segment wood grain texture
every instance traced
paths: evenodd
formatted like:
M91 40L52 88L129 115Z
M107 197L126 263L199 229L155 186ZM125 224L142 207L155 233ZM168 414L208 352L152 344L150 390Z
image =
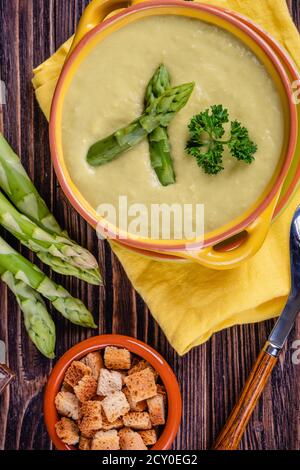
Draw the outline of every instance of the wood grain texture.
M136 336L156 348L168 361L178 377L183 397L183 422L173 448L181 450L210 448L234 405L256 358L274 322L270 321L261 324L237 326L217 334L203 346L196 348L181 359L173 350L141 299L133 289L118 261L105 242L98 242L93 232L75 212L67 201L58 185L51 166L46 122L35 101L31 84L32 68L42 62L73 33L87 0L0 0L0 79L5 81L7 102L5 106L0 106L0 127L17 152L22 155L22 160L31 177L62 225L67 226L72 236L88 248L98 257L105 280L106 288L90 287L76 280L53 275L56 281L60 282L89 305L98 321L100 333L116 332ZM0 336L6 343L8 350L8 364L16 372L17 378L7 391L0 397L0 449L50 449L51 444L43 423L42 407L43 391L52 363L40 356L28 340L20 313L12 294L1 283L0 288L1 309ZM292 365L293 341L300 337L300 322L298 321L278 364L251 419L241 444L242 449L300 449L300 424L299 420L300 386L299 366ZM57 327L57 357L64 353L69 347L95 333L71 325L53 311ZM299 0L289 0L289 5L296 21L300 26ZM10 237L5 235L11 244L36 262L26 249Z
M238 400L224 426L217 438L212 449L219 450L237 450L248 423L260 397L264 390L274 367L277 362L277 357L271 356L263 349L260 353L251 371Z

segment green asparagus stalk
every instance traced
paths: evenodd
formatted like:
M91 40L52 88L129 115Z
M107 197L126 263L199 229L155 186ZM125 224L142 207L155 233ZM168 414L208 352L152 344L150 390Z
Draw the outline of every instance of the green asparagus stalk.
M32 250L37 252L43 262L51 266L53 270L61 274L75 276L92 284L98 285L102 282L101 277L96 259L86 250L78 245L69 238L66 232L62 230L33 185L19 159L0 132L0 186L21 213L25 214L30 220L26 219L16 225L10 214L13 214L13 218L19 218L20 214L10 205L8 201L2 198L1 214L0 219L5 219L2 224ZM58 247L57 243L64 246L62 253ZM27 239L34 238L35 233L38 240L32 241ZM16 228L13 232L11 225ZM53 237L57 239L53 244ZM38 245L34 250L33 245Z
M14 294L22 312L23 312L25 326L30 338L40 352L45 356L51 359L55 357L54 353L56 336L54 323L49 313L41 296L33 289L22 281L16 279L12 273L0 267L0 272L1 280L6 283Z
M0 268L13 274L16 280L20 280L52 302L53 306L66 318L73 323L81 326L95 328L96 326L91 314L80 300L72 297L70 293L61 286L58 285L49 278L39 269L11 247L0 237Z
M158 126L153 132L148 135L149 147L151 164L161 184L164 186L175 183L175 175L170 150L170 145L168 135L167 127ZM145 102L146 108L150 105L170 87L170 77L167 68L162 64L161 64L151 79L146 89Z
M19 210L26 215L38 225L45 230L54 233L61 234L62 230L54 217L50 212L45 202L41 197L23 167L19 158L14 152L0 132L0 186Z
M79 278L96 285L100 284L101 280L97 263L94 257L85 249L81 247L62 235L51 234L38 226L31 220L27 217L19 213L11 203L10 203L0 191L0 224L9 231L33 252L37 253L38 257L46 264L50 265L54 271L64 274L74 275Z
M127 126L115 132L111 135L97 142L90 147L87 156L88 163L93 166L97 166L105 164L111 161L122 153L130 149L143 140L146 136L154 131L157 127L162 126L166 127L170 122L176 113L185 106L194 88L194 83L188 83L176 87L167 89L162 95L157 98L148 106L143 114L137 119Z

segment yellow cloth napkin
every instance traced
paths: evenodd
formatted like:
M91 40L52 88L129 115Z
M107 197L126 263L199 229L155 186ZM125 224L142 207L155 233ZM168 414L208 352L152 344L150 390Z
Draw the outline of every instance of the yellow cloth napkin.
M192 263L186 264L152 261L114 245L111 246L124 267L129 279L148 305L154 317L163 330L174 349L181 355L186 353L193 347L205 342L213 333L233 325L261 321L277 316L283 307L290 289L288 240L290 221L293 213L300 200L300 190L298 190L285 212L275 221L261 250L248 262L238 269L226 271L211 270ZM251 18L271 33L287 49L300 69L300 40L298 32L290 17L285 0L204 0L203 3L213 4L235 10ZM37 99L47 119L56 82L72 40L71 37L53 56L35 70L33 84L36 90Z

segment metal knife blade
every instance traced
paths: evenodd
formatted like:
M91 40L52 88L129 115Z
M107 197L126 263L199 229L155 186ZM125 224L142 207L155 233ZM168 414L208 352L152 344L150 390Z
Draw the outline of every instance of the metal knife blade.
M300 205L295 212L291 225L290 234L290 252L291 274L291 291L286 304L268 339L269 345L279 351L282 349L289 334L300 311Z

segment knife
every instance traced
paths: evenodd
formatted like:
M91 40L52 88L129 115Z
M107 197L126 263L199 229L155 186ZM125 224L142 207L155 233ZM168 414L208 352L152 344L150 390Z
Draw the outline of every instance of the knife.
M300 205L295 212L291 225L290 234L290 254L291 276L291 290L286 304L269 337L259 355L251 371L238 401L232 411L225 425L214 444L213 448L216 450L236 450L238 446L254 409L261 395L283 347L294 324L300 309Z

